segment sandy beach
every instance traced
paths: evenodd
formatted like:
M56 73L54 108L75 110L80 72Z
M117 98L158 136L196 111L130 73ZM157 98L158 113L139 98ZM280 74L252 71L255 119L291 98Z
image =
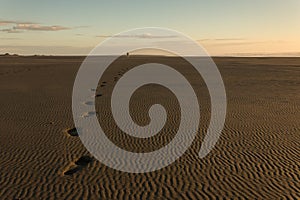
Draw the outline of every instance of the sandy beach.
M0 171L0 199L203 199L232 198L251 199L300 199L300 58L247 58L219 57L213 58L222 75L227 94L228 106L225 126L221 136L214 149L203 159L198 158L198 154L210 117L209 95L203 81L198 85L198 81L201 77L188 68L182 68L180 62L174 58L164 57L154 58L161 63L172 64L188 77L196 92L201 106L201 123L196 139L186 153L174 163L160 170L142 174L125 173L107 167L93 157L84 147L74 129L72 110L72 91L75 77L84 57L42 56L0 56L0 63L0 139L1 166ZM96 112L107 113L98 120L104 130L108 132L107 136L119 146L127 150L137 152L147 152L152 151L168 143L176 134L179 111L176 99L162 87L155 85L149 85L142 88L136 93L130 107L135 121L141 125L148 123L147 108L157 101L167 108L169 121L160 134L150 139L135 139L125 134L116 134L121 131L115 126L108 123L112 117L107 107L113 87L121 76L134 65L147 62L148 57L131 57L121 64L116 63L100 80L96 93Z

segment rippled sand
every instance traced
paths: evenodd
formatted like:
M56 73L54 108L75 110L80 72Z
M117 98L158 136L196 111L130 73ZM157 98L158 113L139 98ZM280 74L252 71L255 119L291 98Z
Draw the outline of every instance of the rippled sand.
M200 159L198 153L210 116L210 103L205 84L197 82L201 78L188 68L180 68L180 62L158 58L159 62L166 62L178 67L189 79L198 95L201 108L201 121L198 135L190 149L179 159L171 165L158 171L142 174L132 174L121 172L108 168L92 157L82 144L74 128L71 106L73 82L83 57L0 57L0 89L1 93L0 122L0 199L202 199L231 198L261 199L300 198L300 79L300 58L214 58L223 77L227 93L228 107L226 122L222 135L214 149L207 157ZM132 64L150 58L136 57L109 70L99 82L98 88L90 88L96 91L96 111L107 114L98 120L108 132L107 136L118 145L125 149L138 152L145 152L154 150L169 142L176 133L176 125L178 121L178 102L163 88L153 85L149 85L140 89L135 95L130 107L134 121L142 125L148 123L147 112L148 106L158 101L165 106L171 115L165 129L155 137L144 141L133 139L122 133L113 125L107 123L111 117L105 106L109 100L109 95L113 86ZM84 113L84 118L98 113Z

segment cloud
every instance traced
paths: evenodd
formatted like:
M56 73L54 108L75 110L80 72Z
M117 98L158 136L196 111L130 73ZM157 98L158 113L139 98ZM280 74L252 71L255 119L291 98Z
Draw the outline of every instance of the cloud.
M12 54L27 55L36 55L34 54L41 55L88 55L89 52L94 48L93 46L89 47L85 47L65 46L41 46L35 45L31 46L23 45L0 45L0 54L8 53Z
M204 41L243 41L247 39L244 38L216 38L212 39L200 39L196 41L201 41L199 42Z
M211 46L231 46L248 45L254 45L264 43L266 43L266 41L254 41L243 38L216 38L212 39L204 39L196 40L201 44L203 44Z
M165 38L174 38L178 36L174 35L153 35L149 33L145 33L143 34L127 35L97 35L96 37L106 38L110 37L127 38L131 38L148 39Z
M57 25L51 26L44 26L37 24L18 24L11 29L16 30L24 30L41 31L52 31L67 30L72 28Z
M242 53L234 53L228 54L232 56L245 57L300 57L300 52L296 52L296 51L294 52L258 52Z
M260 41L242 41L240 42L232 42L216 43L210 45L215 46L232 46L247 45L254 45L267 43L268 42Z
M0 26L5 26L13 24L38 24L34 22L23 21L19 21L5 20L0 20Z
M1 32L12 33L20 33L26 31L56 31L72 29L71 27L62 26L58 25L42 25L38 23L32 22L15 21L5 20L0 20L0 26L10 26L9 28L1 29L0 30Z
M0 29L1 32L12 33L20 33L24 31L17 30L10 28L6 29Z
M241 38L220 38L218 39L206 39L196 40L201 44L203 44L211 46L247 46L254 45L271 44L276 44L285 43L288 41L278 40L253 40Z

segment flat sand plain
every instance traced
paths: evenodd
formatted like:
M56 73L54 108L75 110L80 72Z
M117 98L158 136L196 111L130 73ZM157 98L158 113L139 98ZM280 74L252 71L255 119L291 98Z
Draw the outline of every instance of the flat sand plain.
M181 68L182 72L188 77L197 93L201 107L201 118L199 132L195 141L186 153L171 165L158 171L142 174L133 174L117 171L106 166L93 158L82 144L74 129L71 106L72 100L72 89L76 74L84 58L80 57L61 57L47 56L23 57L1 56L0 61L0 164L0 199L214 199L221 198L230 199L234 198L249 199L300 199L300 58L214 58L223 78L228 98L228 107L225 127L217 144L211 153L201 160L197 155L210 117L210 104L205 84L197 82L201 78L188 68ZM153 102L159 102L167 108L170 118L165 128L154 138L145 141L133 139L123 134L115 134L121 130L108 123L111 116L105 105L109 102L109 95L118 79L135 63L147 62L150 58L140 57L132 57L108 70L99 82L99 86L96 90L96 112L108 113L98 120L107 132L107 136L122 148L133 151L146 152L154 150L169 142L176 133L178 119L178 102L165 89L155 85L149 85L142 88L136 93L130 107L134 121L142 125L148 123L147 110ZM166 58L156 58L160 62L180 67L180 62Z

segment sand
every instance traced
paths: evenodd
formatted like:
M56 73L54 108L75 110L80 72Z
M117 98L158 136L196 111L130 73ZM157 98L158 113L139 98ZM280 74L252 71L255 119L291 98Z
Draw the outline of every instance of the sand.
M0 154L0 199L207 199L226 198L259 199L300 198L300 78L300 58L214 58L224 80L228 99L228 109L225 127L217 144L207 157L200 159L198 153L209 118L210 104L205 84L201 83L194 86L201 104L201 125L196 139L193 144L183 156L171 165L158 171L142 174L133 174L121 172L107 167L95 159L83 146L74 128L71 106L73 81L84 57L17 57L1 56L0 61ZM145 141L133 139L120 132L116 127L107 124L111 117L109 111L105 110L113 86L132 64L141 62L142 57L136 57L110 70L100 81L96 93L96 112L108 111L106 116L98 120L108 132L108 137L122 148L138 152L145 152L154 150L169 142L175 134L178 115L176 98L165 98L170 95L164 88L152 85L142 88L136 94L130 108L137 123L142 125L148 122L147 109L152 103L161 101L171 115L165 130L154 138ZM189 68L180 70L195 84L199 78ZM162 61L180 67L180 62L158 58ZM93 115L97 113L86 113L86 116Z

